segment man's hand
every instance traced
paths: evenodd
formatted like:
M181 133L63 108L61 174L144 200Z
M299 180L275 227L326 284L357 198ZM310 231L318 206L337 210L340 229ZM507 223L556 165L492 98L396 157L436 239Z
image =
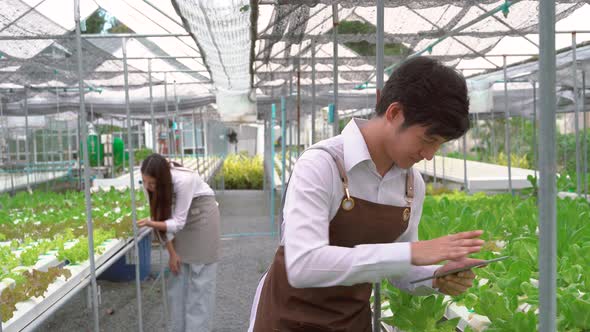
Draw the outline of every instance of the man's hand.
M448 295L455 296L462 294L473 285L473 281L475 278L475 274L470 270L438 278L433 279L432 286L439 289L440 292ZM451 261L436 270L435 275L444 273L444 272L480 262L483 260L468 258L455 261Z
M459 233L441 237L432 240L420 241L411 243L411 263L414 265L432 265L447 260L459 260L465 258L470 254L475 253L480 251L484 241L478 238L483 234L482 230L471 231Z
M170 271L174 273L177 276L180 270L180 263L181 265L180 257L175 253L171 253L169 259L169 265Z

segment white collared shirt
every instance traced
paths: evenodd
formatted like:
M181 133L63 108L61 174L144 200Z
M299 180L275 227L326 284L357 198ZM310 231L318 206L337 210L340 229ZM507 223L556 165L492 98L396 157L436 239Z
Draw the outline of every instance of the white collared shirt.
M326 152L321 150L310 150L302 154L295 165L286 194L283 215L281 244L284 245L287 274L290 284L296 288L345 286L369 282L377 282L387 277L396 287L418 295L434 293L431 280L411 285L410 281L432 275L439 266L412 266L411 261L410 243L418 240L418 226L421 216L425 193L425 185L420 173L414 169L414 186L415 190L408 229L393 243L360 245L350 248L329 245L329 224L338 211L344 194L338 170L333 158ZM367 120L355 119L349 122L340 135L331 138L318 143L336 152L344 161L344 167L348 177L350 194L355 197L376 203L398 206L406 206L405 194L407 170L394 166L382 178L371 159L366 143L359 128L365 124ZM252 330L260 293L265 277L259 283L251 313L251 328Z
M175 204L170 218L165 220L169 241L172 237L170 235L182 230L185 226L189 211L193 198L201 196L211 196L215 194L210 187L200 176L196 171L180 168L171 167L171 174L173 185L173 190L175 197Z

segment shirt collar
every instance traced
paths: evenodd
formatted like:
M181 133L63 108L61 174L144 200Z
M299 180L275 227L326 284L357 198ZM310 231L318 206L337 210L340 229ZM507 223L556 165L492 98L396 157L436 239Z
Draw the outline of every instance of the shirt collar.
M343 144L344 166L346 171L349 172L353 167L366 160L372 160L364 138L359 128L364 126L369 120L359 119L352 118L341 133L343 138Z

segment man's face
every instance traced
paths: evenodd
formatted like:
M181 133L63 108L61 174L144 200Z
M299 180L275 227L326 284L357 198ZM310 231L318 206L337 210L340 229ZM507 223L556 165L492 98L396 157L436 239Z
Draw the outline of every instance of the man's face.
M404 119L402 111L392 116L386 116L387 123L384 143L384 149L389 158L399 167L406 169L411 167L416 163L424 159L431 160L436 152L447 139L439 136L432 136L427 134L428 128L420 125L413 125L409 127L403 127Z

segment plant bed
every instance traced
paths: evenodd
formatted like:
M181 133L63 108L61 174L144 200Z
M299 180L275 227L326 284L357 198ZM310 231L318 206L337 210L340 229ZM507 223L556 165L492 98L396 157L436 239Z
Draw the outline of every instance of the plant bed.
M512 258L474 271L478 276L473 287L466 293L458 297L435 295L427 297L416 297L401 293L384 281L382 298L392 312L383 312L383 322L395 326L407 332L416 331L447 331L448 326L439 324L442 317L457 319L454 327L466 331L536 331L538 322L538 249L537 205L535 196L515 197L508 195L487 196L483 194L466 195L461 192L426 198L419 231L421 240L473 229L484 229L482 238L487 241L482 251L474 257L486 259L507 255ZM590 214L590 205L586 200L565 198L557 201L558 271L557 275L558 317L558 331L590 331L590 277L584 272L590 264L590 228L587 221ZM409 313L406 307L413 308Z

